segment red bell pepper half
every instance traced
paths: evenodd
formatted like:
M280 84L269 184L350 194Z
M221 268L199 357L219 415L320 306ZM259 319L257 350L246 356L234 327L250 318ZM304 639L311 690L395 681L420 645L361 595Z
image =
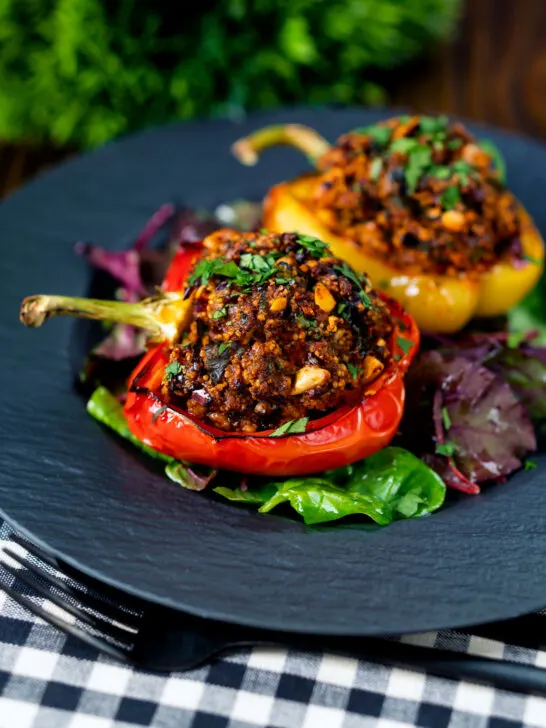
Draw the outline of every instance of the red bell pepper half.
M419 331L413 319L394 300L382 295L390 310L394 325L389 345L394 361L373 384L359 405L343 407L326 416L308 423L305 433L272 436L273 430L252 434L227 433L197 420L185 412L165 403L161 395L161 384L168 361L168 346L160 345L150 350L143 358L131 376L124 410L130 429L136 437L159 452L190 462L251 474L286 476L319 472L343 466L364 458L386 446L395 435L402 416L405 396L403 375L419 349ZM167 272L163 285L163 291L175 293L182 289L190 271L201 253L202 245L195 244L180 248Z

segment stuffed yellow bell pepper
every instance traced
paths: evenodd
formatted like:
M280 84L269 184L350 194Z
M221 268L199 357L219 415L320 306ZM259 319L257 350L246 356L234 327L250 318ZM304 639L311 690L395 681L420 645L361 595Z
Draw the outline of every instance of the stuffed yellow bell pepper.
M263 226L272 231L294 230L327 241L334 254L371 277L373 284L397 299L427 332L456 332L474 317L490 317L504 314L533 288L543 269L544 243L527 212L505 186L502 160L492 145L478 142L460 123L450 123L445 117L401 116L347 133L333 147L313 129L298 125L270 126L234 143L233 152L246 165L255 164L262 149L278 144L289 144L306 153L316 171L271 188L264 201Z

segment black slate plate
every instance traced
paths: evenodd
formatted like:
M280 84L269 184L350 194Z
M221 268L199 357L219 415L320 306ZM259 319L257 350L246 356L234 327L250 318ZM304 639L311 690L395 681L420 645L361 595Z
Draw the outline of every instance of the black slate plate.
M103 245L124 247L158 205L175 197L190 205L210 207L227 200L264 193L269 185L303 170L304 161L293 149L266 153L257 168L242 168L229 154L229 145L238 137L265 123L288 121L312 124L331 140L344 131L386 116L388 112L307 109L258 114L243 123L211 122L172 126L134 136L67 163L27 186L0 206L0 226L2 283L0 377L0 512L21 530L80 570L152 601L204 616L245 624L303 632L367 635L452 627L517 616L546 605L546 457L532 472L523 472L478 497L462 499L429 518L398 523L383 529L335 526L307 529L298 522L271 515L264 516L184 490L149 469L143 461L88 417L72 385L78 322L56 319L37 331L26 330L17 320L20 299L34 293L84 294L89 287L89 271L71 250L74 240L84 238ZM534 141L487 128L486 135L500 146L507 159L510 184L546 233L546 147Z

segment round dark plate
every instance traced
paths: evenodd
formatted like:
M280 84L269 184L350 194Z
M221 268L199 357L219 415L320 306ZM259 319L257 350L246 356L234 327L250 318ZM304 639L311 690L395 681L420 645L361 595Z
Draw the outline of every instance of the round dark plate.
M230 154L230 144L237 138L266 123L287 121L311 124L333 141L342 132L389 115L389 111L291 109L254 115L242 123L215 121L170 126L128 138L66 163L28 185L0 206L2 293L0 312L1 367L0 404L0 509L6 520L83 572L149 600L206 617L296 632L366 635L453 627L516 616L546 605L546 458L540 458L537 470L520 473L478 497L463 498L429 518L396 523L386 528L348 528L341 524L310 529L291 519L262 515L182 489L149 468L141 458L86 415L83 401L74 391L75 321L55 320L38 330L29 331L17 322L20 299L34 293L86 294L90 270L73 252L73 241L83 238L107 246L124 248L159 204L176 199L192 206L212 207L223 201L262 195L269 186L306 168L301 156L289 149L270 150L255 168L242 168ZM492 139L506 155L510 185L546 233L546 146L528 139L476 125L475 131Z

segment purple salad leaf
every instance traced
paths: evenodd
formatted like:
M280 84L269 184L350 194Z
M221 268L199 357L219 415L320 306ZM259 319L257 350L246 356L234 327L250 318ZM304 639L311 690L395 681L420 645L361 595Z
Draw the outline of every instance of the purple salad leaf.
M499 481L521 466L525 453L536 450L536 440L532 424L526 409L503 379L480 363L461 356L448 357L437 351L424 351L410 370L407 381L408 402L401 430L411 442L410 449L436 461L439 456L450 469L452 478L446 478L447 484L453 486L453 476L459 481L459 489L470 493L469 485L490 481Z

